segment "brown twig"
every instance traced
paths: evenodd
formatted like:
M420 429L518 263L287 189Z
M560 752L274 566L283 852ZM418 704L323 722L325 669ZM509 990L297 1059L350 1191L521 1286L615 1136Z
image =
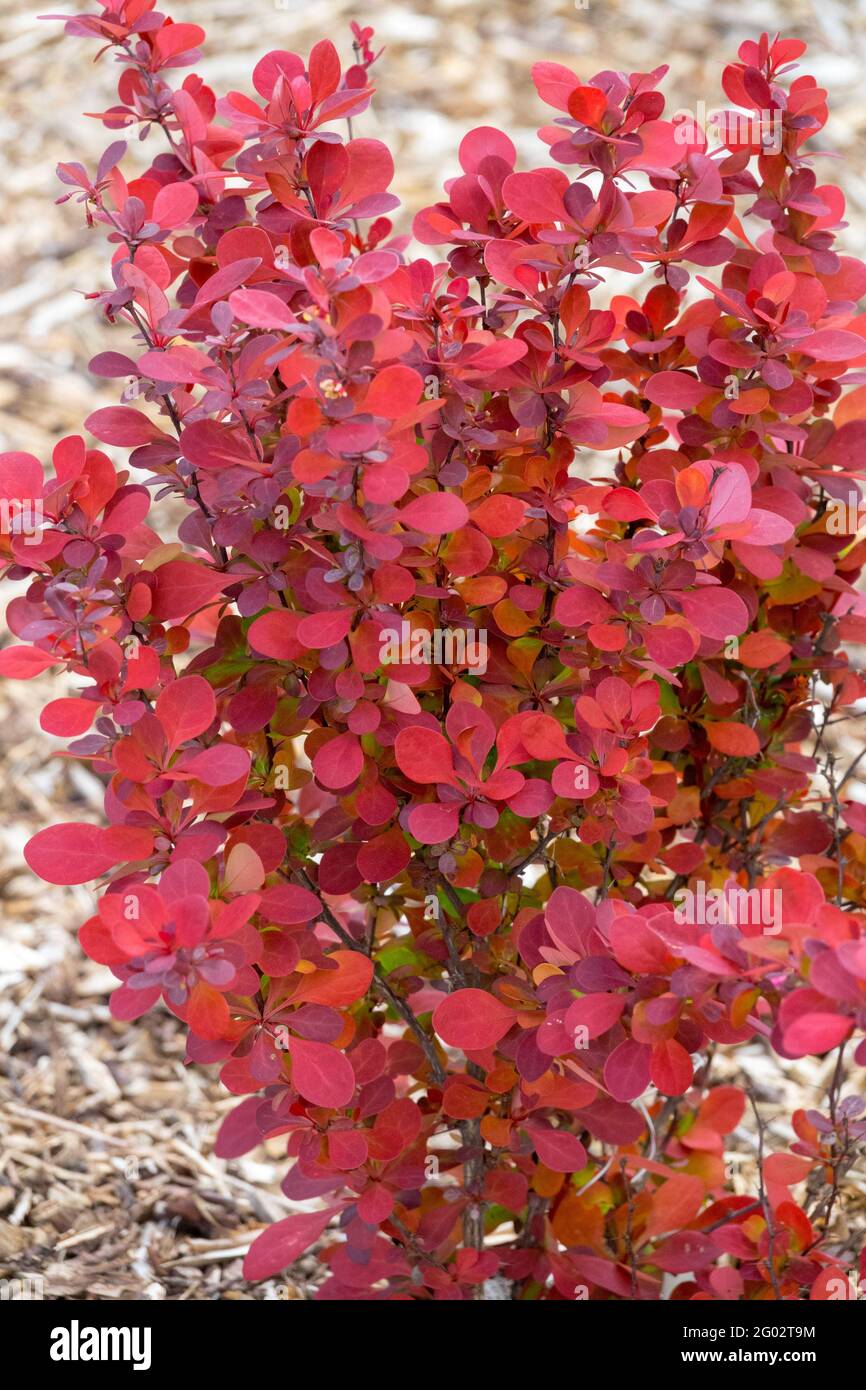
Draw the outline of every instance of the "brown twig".
M423 1050L430 1066L432 1074L438 1085L444 1084L445 1073L436 1051L434 1042L422 1027L408 1003L395 993L382 974L378 963L374 963L373 985L400 1015L414 1034ZM365 947L352 938L329 907L323 902L318 888L303 869L297 869L296 878L318 898L323 918L343 943L350 949L366 956Z
M768 1261L770 1277L776 1300L783 1301L775 1268L775 1235L770 1204L767 1196L764 1178L764 1141L765 1123L758 1110L756 1098L751 1085L747 1085L746 1089L755 1118L758 1131L759 1202L764 1214L768 1236Z

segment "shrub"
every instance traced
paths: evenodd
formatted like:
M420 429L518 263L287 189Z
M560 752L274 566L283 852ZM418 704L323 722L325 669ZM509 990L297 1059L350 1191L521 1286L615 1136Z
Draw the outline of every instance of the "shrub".
M789 1300L849 1296L850 1257L828 1239L847 1171L866 1132L860 1099L843 1097L846 1045L866 1024L865 815L833 753L827 726L866 696L842 643L866 639L856 477L866 434L864 264L833 249L845 205L837 187L817 185L807 145L826 123L825 91L792 70L805 45L795 40L744 42L722 83L742 117L665 120L656 71L580 78L558 63L534 67L552 165L516 173L512 141L492 127L469 132L442 201L415 217L416 241L449 248L446 261L417 256L392 228L389 149L353 128L371 100L372 31L354 26L354 62L343 71L333 44L266 55L253 70L254 93L217 97L198 76L170 77L198 60L202 29L157 15L146 0L67 20L67 32L101 39L120 64L118 102L99 119L160 140L146 173L126 179L123 141L110 143L95 172L63 163L59 177L112 244L112 288L93 296L129 347L94 358L93 372L126 383L120 402L85 421L91 436L129 457L123 467L76 435L56 445L53 479L26 453L3 456L4 574L29 586L9 604L5 676L61 669L85 685L46 706L40 722L105 779L105 825L52 825L29 842L27 864L49 883L103 882L97 913L80 929L83 950L118 976L112 1015L134 1021L161 1000L189 1028L188 1061L215 1064L239 1104L220 1129L217 1153L233 1159L269 1136L286 1136L288 1198L322 1203L263 1230L245 1260L251 1281L274 1275L325 1235L323 1299L660 1298ZM754 1190L734 1193L723 1150L744 1112L748 1086L721 1083L712 1063L757 1040L781 1059L836 1053L824 1110L795 1112L790 1150L772 1152L752 1093L761 1146ZM638 287L593 307L612 271ZM832 691L815 729L816 689Z

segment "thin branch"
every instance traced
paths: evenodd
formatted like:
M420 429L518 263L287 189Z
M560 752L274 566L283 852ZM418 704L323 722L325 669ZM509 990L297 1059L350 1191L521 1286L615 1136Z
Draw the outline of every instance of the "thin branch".
M380 966L374 961L373 985L400 1015L414 1034L423 1050L438 1086L445 1083L445 1073L435 1049L435 1044L420 1024L408 1003L395 993L381 972ZM335 933L346 946L369 959L364 946L354 940L328 906L323 902L318 888L303 869L297 869L296 878L318 898L323 918Z
M772 1212L766 1191L764 1177L764 1141L765 1123L758 1110L757 1102L752 1088L749 1084L746 1089L755 1118L758 1134L759 1201L765 1218L768 1236L768 1258L769 1272L775 1297L779 1301L784 1301L779 1286L774 1262L775 1258L775 1234L772 1217Z

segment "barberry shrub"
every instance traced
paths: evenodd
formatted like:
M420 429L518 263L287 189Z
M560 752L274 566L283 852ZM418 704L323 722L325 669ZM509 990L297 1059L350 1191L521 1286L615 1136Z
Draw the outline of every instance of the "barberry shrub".
M40 723L105 780L105 824L52 825L30 840L26 862L48 883L102 882L98 913L81 927L82 948L118 976L111 1014L132 1022L160 1001L188 1027L188 1061L214 1065L238 1103L221 1128L216 1151L229 1160L281 1135L290 1161L283 1191L306 1207L260 1233L245 1260L248 1279L266 1279L321 1242L325 1299L778 1299L854 1297L857 1251L832 1238L847 1175L866 1132L860 1099L843 1096L847 1064L866 1055L866 818L835 758L829 726L866 696L842 644L866 640L857 480L866 439L866 266L833 248L845 205L837 187L816 184L810 144L827 120L826 92L794 70L799 40L746 41L721 81L738 111L713 131L665 114L656 71L581 78L554 62L535 65L549 162L519 173L509 137L487 126L467 133L442 201L415 216L420 255L392 231L391 154L359 121L371 100L372 31L354 26L354 61L344 71L332 42L265 55L252 72L253 93L216 94L192 73L203 31L154 12L152 0L102 0L103 12L68 19L67 32L99 39L119 63L118 103L98 116L111 133L130 126L160 146L145 174L126 179L123 141L111 143L95 172L63 163L59 177L110 241L112 288L92 296L123 339L91 369L122 384L121 404L92 413L85 428L128 465L74 435L56 445L53 478L27 453L2 457L4 574L28 586L10 605L2 674L26 679L54 667L80 684L45 707ZM825 1056L829 1090L822 1110L796 1111L785 1152L735 1063L742 1044L788 1059ZM725 1143L750 1100L762 1138L751 1190L725 1166ZM611 274L634 288L594 307ZM816 690L829 691L816 729Z

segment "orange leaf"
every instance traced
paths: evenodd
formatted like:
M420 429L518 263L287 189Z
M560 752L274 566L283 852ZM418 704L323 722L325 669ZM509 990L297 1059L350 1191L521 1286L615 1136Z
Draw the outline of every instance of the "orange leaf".
M705 1196L705 1184L698 1178L678 1173L667 1180L658 1190L653 1199L652 1209L646 1228L646 1235L651 1236L670 1231L680 1231L697 1216Z
M764 388L755 388L744 392L737 398L732 399L728 403L733 413L746 416L759 413L769 404L769 392Z
M343 1007L353 1003L365 995L369 987L373 972L372 962L359 952L348 950L335 950L329 954L328 960L336 965L336 969L318 969L304 977L292 997L293 1004L303 1000L338 1007Z
M565 1182L566 1174L554 1172L538 1162L532 1182L532 1188L540 1197L553 1197L561 1188Z
M753 669L767 669L784 659L791 651L790 644L779 637L771 630L765 628L760 631L750 633L739 645L739 660L741 664Z
M534 626L534 620L509 599L505 598L494 606L493 615L501 631L510 637L514 638L522 636Z
M510 1121L506 1119L501 1119L491 1115L486 1115L481 1122L480 1129L482 1138L493 1147L506 1148L510 1141L512 1126Z
M735 757L754 757L760 752L760 742L755 731L749 727L739 722L719 722L706 725L707 737L712 747L728 756Z
M227 1003L222 993L207 984L198 983L190 994L187 1015L187 1021L191 1031L201 1038L208 1040L216 1040L224 1037L230 1017Z
M444 1113L451 1118L461 1120L475 1119L483 1115L488 1102L488 1094L486 1088L478 1082L466 1076L458 1075L449 1078L444 1089L442 1104Z
M559 1242L565 1246L587 1245L601 1251L604 1243L604 1216L599 1206L593 1203L589 1194L584 1199L577 1193L569 1193L563 1199L557 1209L552 1221L553 1232Z

